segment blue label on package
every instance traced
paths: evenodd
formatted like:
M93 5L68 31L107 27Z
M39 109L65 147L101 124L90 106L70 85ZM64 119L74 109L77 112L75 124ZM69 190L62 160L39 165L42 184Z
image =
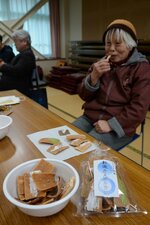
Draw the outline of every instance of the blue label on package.
M116 165L113 161L107 160L95 160L94 163L94 190L95 196L108 197L119 197L119 192L117 176L116 169Z

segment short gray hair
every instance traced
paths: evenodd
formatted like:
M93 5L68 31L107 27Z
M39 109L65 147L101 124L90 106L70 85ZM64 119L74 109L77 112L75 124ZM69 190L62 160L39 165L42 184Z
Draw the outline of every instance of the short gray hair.
M123 30L118 28L113 28L115 29L108 30L107 34L106 32L105 42L109 42L109 41L113 39L111 38L115 37L116 40L119 41L124 41L127 47L127 48L131 49L135 47L137 47L137 43L135 41L131 36L130 34Z
M15 31L12 35L12 39L18 39L23 40L23 39L27 41L30 46L31 44L31 39L30 35L27 31L23 30L19 30Z

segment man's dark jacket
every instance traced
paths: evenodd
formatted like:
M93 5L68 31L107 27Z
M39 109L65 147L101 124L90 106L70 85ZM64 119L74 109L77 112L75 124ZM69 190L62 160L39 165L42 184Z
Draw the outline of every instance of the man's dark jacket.
M16 89L23 93L27 95L29 95L29 91L31 87L31 82L33 71L33 70L35 67L35 57L31 49L30 48L21 52L13 58L13 59L10 64L5 64L0 67L0 70L2 73L3 74L0 81L0 89L1 91L4 90Z
M15 54L13 52L12 48L10 46L6 45L4 45L4 46L0 51L0 59L1 59L6 63L10 63L11 61L15 56Z

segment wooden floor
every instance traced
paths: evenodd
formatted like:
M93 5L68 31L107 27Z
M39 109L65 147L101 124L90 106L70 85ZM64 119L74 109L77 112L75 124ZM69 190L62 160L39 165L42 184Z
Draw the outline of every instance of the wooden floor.
M47 91L49 110L50 110L69 122L73 122L78 116L82 115L83 112L82 107L83 102L78 95L72 95L66 93L66 92L50 87L46 87ZM140 164L141 164L141 137L120 151L120 153L133 160ZM143 165L146 169L150 170L150 144L149 140L150 126L150 112L147 113L147 114L145 126L144 131L145 129L144 136L144 150Z

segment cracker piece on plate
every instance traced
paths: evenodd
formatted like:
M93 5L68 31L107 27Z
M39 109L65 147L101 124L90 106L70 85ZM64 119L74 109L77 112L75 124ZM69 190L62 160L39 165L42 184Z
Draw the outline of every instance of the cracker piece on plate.
M39 141L39 143L47 144L51 144L51 145L55 144L59 144L60 142L60 140L56 138L41 138Z
M64 146L55 145L51 146L46 150L52 154L56 155L57 154L69 148L69 146Z
M79 146L74 148L77 150L81 152L83 152L87 150L88 148L92 146L92 143L89 141L83 143Z
M81 139L86 139L86 136L81 134L82 135L78 134L74 134L76 135L67 135L66 138L68 140Z
M66 130L59 130L58 132L60 136L62 136L70 134L70 132L67 128Z
M70 144L72 146L76 147L87 141L86 139L75 139L71 141Z

